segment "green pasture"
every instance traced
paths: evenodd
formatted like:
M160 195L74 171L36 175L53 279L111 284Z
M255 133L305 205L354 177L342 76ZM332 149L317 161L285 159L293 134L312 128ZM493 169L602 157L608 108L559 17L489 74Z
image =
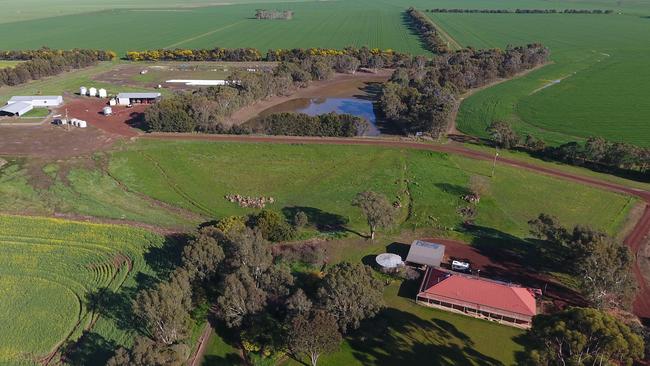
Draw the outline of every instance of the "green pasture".
M586 15L447 14L430 14L435 22L461 44L476 47L504 47L510 44L541 42L550 48L553 63L524 77L498 85L475 94L464 101L459 112L457 121L460 131L485 137L485 127L495 120L504 120L513 124L518 131L539 136L552 143L560 143L596 135L615 141L624 141L643 146L650 146L650 126L647 122L647 116L650 112L650 101L645 97L650 91L650 70L645 66L650 60L650 45L645 36L650 33L650 23L646 17L628 14L599 16ZM645 10L650 15L650 5Z
M350 205L355 194L366 189L384 193L392 201L400 200L405 219L408 205L412 205L411 214L401 226L408 228L436 227L442 230L454 229L461 221L455 210L464 203L459 197L465 193L471 175L490 176L492 167L490 163L430 152L354 146L258 144L141 140L112 154L108 170L131 191L141 193L163 202L209 217L243 214L250 211L227 201L224 196L230 194L272 197L277 201L269 208L301 207L305 210L335 215L347 222L350 230L365 231L366 225L359 211ZM628 197L512 168L499 166L490 184L490 196L481 201L478 223L515 235L526 235L527 221L541 212L555 214L568 224L585 223L613 233L619 229L628 211L635 201Z
M95 320L94 333L109 345L130 344L133 332L120 323L119 314L108 314L109 308L96 311L89 303L89 296L104 288L115 302L122 301L130 303L130 297L144 277L157 275L145 259L146 253L163 245L163 238L142 230L116 226L79 223L53 219L1 215L0 220L0 246L3 254L0 258L0 322L3 330L0 334L0 364L32 363L55 349L62 341L78 339L86 328Z

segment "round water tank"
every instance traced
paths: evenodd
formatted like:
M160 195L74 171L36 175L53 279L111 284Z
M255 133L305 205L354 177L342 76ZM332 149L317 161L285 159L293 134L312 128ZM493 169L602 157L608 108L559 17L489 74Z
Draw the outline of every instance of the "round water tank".
M110 106L114 106L118 103L117 102L113 97L112 99L110 99L109 104Z
M88 89L88 95L92 97L97 96L97 89L93 87L92 87Z
M403 262L402 259L399 255L390 253L384 253L377 255L376 260L377 264L384 270L394 270L399 268L403 266Z
M81 87L80 88L80 95L84 96L87 95L88 90L87 89L87 88L83 86Z
M106 89L104 89L102 88L98 90L98 94L100 98L105 98L107 97L107 93Z
M112 113L112 108L107 106L103 108L103 114L107 116L111 115Z

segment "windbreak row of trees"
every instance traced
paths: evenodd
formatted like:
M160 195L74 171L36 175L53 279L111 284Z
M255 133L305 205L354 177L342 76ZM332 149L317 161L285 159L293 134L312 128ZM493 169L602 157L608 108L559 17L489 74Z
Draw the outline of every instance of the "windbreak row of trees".
M33 80L37 80L47 76L51 76L75 69L83 68L97 64L100 61L108 61L113 59L116 55L111 51L89 50L80 49L70 50L53 50L44 48L38 50L16 51L0 51L0 59L5 60L26 60L14 67L0 69L0 86L12 86L21 84Z
M497 146L508 149L521 149L539 157L552 159L574 165L584 166L594 169L612 172L619 170L631 172L636 172L647 175L650 170L650 148L645 148L622 142L612 142L600 137L591 137L583 142L570 142L557 146L547 146L544 141L529 134L523 138L517 134L509 124L501 121L495 121L486 129L492 140Z
M272 135L297 136L318 136L341 137L353 137L361 135L367 132L369 127L369 122L362 118L348 114L342 114L330 113L316 116L312 116L302 113L278 113L264 117L260 122L261 133Z
M452 111L459 95L470 89L483 86L500 78L509 78L520 72L533 68L548 61L549 50L541 44L530 44L526 46L510 47L505 50L494 49L488 50L466 49L441 55L428 62L413 62L410 67L401 67L396 70L389 81L383 87L379 103L379 109L386 119L402 129L406 133L421 133L437 138L446 131Z
M431 9L426 9L425 12L440 13L479 13L502 14L556 14L612 14L614 10L590 9L478 9L456 8L449 9L447 8L435 8Z
M419 35L426 48L435 53L441 54L449 51L449 47L447 43L440 34L435 25L424 13L412 7L406 10L406 13L410 20L414 29Z

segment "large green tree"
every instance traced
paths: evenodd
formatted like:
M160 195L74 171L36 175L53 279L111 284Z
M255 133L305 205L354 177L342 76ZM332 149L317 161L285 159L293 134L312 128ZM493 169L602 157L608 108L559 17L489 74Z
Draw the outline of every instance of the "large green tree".
M642 338L619 320L601 311L595 309L574 307L552 315L539 315L534 318L532 327L528 334L531 342L527 346L526 353L530 364L542 366L632 365L633 361L640 360L643 356L644 343Z
M495 144L505 149L509 149L518 145L520 141L520 138L513 129L510 124L500 121L495 121L488 126L486 130Z
M339 348L342 338L337 326L336 319L330 314L321 310L317 310L310 313L305 313L297 315L292 321L288 336L288 342L289 349L297 355L304 354L308 355L312 366L317 366L318 360L321 354L335 351Z
M189 356L189 349L185 344L166 345L158 343L147 337L139 336L135 340L132 349L128 350L124 348L118 348L114 356L107 361L107 366L178 366L183 365Z
M357 194L357 195L351 204L360 208L364 215L370 228L370 236L371 240L374 240L377 228L385 228L395 223L398 212L396 208L392 206L386 197L382 194L371 191L366 191Z
M192 293L188 273L183 270L176 270L169 282L161 282L153 288L144 290L139 293L133 303L133 311L141 326L153 340L169 346L183 340L188 336L190 321L189 311L192 307Z
M344 262L335 265L328 271L319 288L317 294L320 306L335 317L343 334L350 328L355 329L359 327L362 320L376 315L384 307L383 294L383 285L378 279L374 278L370 267L360 264L352 264Z

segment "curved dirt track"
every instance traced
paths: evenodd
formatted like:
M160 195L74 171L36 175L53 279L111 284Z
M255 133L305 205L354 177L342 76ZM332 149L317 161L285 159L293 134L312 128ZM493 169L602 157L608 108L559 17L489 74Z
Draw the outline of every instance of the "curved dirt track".
M307 144L329 144L377 146L423 150L455 154L474 159L492 161L494 156L488 153L472 150L457 143L451 143L444 145L437 145L419 142L394 139L368 138L335 138L301 137L250 136L240 135L208 135L186 134L166 134L156 133L141 136L140 138L155 139L217 141L228 142L262 143ZM623 242L630 248L636 256L650 232L650 192L645 190L632 188L590 177L582 176L513 159L499 158L498 163L588 185L606 190L635 196L645 201L646 205L642 216ZM635 261L633 270L639 285L639 290L633 304L633 312L641 318L650 319L650 285L645 281L637 261Z

